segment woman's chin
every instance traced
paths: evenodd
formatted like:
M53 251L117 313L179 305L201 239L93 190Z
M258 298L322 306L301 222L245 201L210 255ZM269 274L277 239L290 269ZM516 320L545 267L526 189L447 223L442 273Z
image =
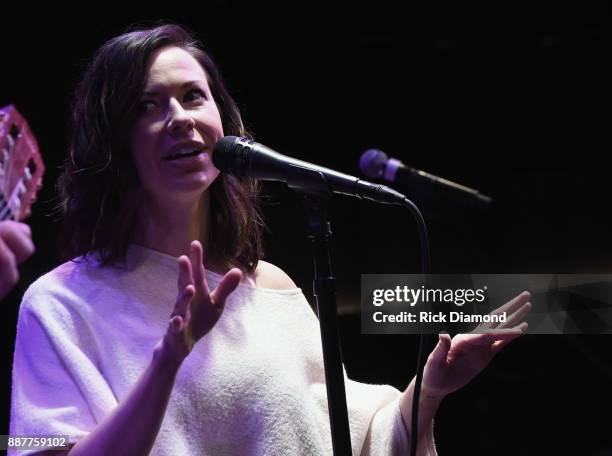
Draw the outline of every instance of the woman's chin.
M166 187L168 192L180 196L199 195L207 190L218 176L218 172L212 173L208 170L204 171L186 173L179 176L174 176L169 181Z

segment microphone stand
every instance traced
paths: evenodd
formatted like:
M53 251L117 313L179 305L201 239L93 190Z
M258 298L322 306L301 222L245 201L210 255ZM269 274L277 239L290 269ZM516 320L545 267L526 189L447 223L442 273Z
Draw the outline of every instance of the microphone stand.
M314 269L313 291L316 300L321 334L327 395L332 442L334 456L351 456L352 454L344 378L339 340L336 299L335 294L335 278L332 272L329 244L332 236L331 227L327 217L327 208L331 193L322 173L304 169L302 182L289 185L300 194L307 215L307 236L312 242Z

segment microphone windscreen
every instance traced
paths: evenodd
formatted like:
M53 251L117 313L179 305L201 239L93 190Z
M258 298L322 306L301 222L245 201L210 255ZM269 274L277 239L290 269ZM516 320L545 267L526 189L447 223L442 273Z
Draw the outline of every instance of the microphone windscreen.
M212 159L213 163L217 169L224 171L230 167L233 160L233 150L235 147L236 143L239 138L235 136L225 136L218 141L215 145L213 150Z
M362 154L359 163L360 170L368 177L377 179L382 177L388 159L385 153L377 149L369 149Z

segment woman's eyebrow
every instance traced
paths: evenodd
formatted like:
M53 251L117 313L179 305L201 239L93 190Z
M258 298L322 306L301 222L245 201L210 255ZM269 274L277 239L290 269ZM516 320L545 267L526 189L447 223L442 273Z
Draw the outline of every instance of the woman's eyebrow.
M161 88L155 84L154 86L145 88L143 92L143 96L156 96L160 94ZM201 80L190 80L182 83L179 87L181 90L192 86L196 86L200 87L204 81ZM165 90L165 85L164 88Z

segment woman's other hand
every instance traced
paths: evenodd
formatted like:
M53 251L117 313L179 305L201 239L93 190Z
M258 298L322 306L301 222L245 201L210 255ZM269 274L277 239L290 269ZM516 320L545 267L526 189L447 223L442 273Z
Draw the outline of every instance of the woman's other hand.
M17 266L28 258L33 254L35 249L31 237L31 231L29 225L22 223L8 220L6 221L0 221L0 299L6 296L19 279L19 272Z
M531 308L529 292L523 292L490 314L497 314L506 311L507 319L505 323L495 324L482 324L475 330L482 333L459 334L452 338L447 334L440 334L438 343L428 358L424 369L422 385L422 392L429 396L441 398L463 387L484 369L498 352L512 341L521 336L527 330L528 324L521 321Z

